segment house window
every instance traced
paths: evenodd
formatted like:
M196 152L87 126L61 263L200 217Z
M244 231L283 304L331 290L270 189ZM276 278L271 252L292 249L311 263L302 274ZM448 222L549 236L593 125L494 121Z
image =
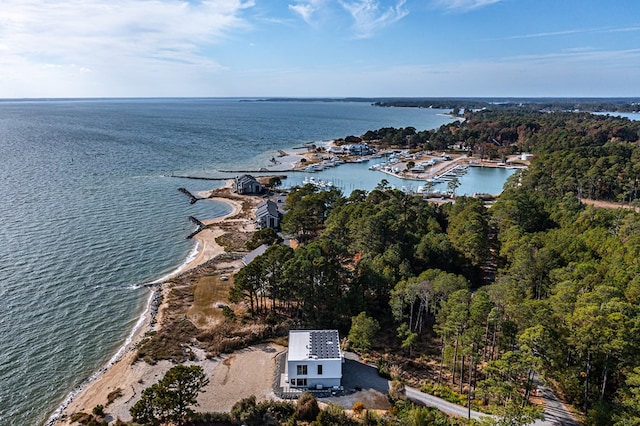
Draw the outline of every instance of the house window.
M297 365L297 375L307 375L307 365Z
M307 378L303 379L297 378L299 379L293 379L294 383L292 384L295 386L307 386Z
M318 366L317 364L317 373L318 375L322 375L323 373L323 365L319 364Z

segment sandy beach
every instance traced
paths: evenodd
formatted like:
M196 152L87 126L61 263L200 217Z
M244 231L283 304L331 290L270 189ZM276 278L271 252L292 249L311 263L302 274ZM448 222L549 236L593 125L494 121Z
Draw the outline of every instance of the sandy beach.
M197 243L197 252L193 259L166 279L169 279L184 273L197 267L204 264L218 255L224 253L225 249L216 242L216 238L222 235L225 231L219 227L215 227L216 224L223 222L238 215L242 210L242 206L240 202L228 198L220 197L211 197L201 202L215 201L227 204L231 207L232 211L228 214L222 217L201 221L208 226L193 237ZM249 232L251 229L247 229Z
M126 421L131 420L129 409L138 399L145 388L158 381L174 364L169 361L161 361L152 366L135 358L137 346L148 331L157 331L161 327L172 280L190 274L197 276L199 269L226 251L215 239L230 231L248 233L255 230L255 207L263 198L247 196L239 197L233 193L229 182L226 187L198 195L203 198L202 202L216 201L228 204L231 208L231 212L222 217L202 221L207 227L193 237L197 243L197 251L191 260L150 288L149 303L129 341L110 362L67 398L61 410L54 414L48 423L52 425L72 425L71 416L75 413L91 413L96 405L105 405L106 420L110 422L119 419ZM210 378L210 384L201 395L199 411L228 411L237 400L254 394L260 401L273 396L271 385L275 367L275 356L285 348L275 345L259 345L232 354L208 360L203 350L194 349L196 359L187 363L200 365ZM256 376L256 370L247 371L242 365L251 365L259 367L260 374ZM234 269L240 269L241 262L230 265ZM300 160L291 158L290 165ZM158 300L163 300L158 307Z
M276 365L276 357L286 349L281 346L272 344L258 345L211 360L205 358L203 353L198 354L198 358L194 361L184 363L184 365L200 365L210 381L198 398L198 411L209 412L228 412L236 402L243 398L255 395L258 401L276 398L272 388ZM112 403L105 407L106 419L109 423L116 420L131 421L129 409L136 403L144 389L159 381L174 364L169 361L162 361L152 366L142 361L133 363L135 353L129 352L124 358L93 382L74 399L65 410L58 424L71 425L70 416L79 412L90 413L97 404L105 405L111 393L119 390L120 396Z
M159 331L167 305L167 300L172 281L190 273L197 276L199 269L213 261L218 256L225 253L225 249L215 240L228 232L249 233L255 231L255 207L264 199L256 196L239 196L233 193L232 179L222 188L198 193L201 202L215 201L230 205L231 211L227 215L213 219L201 220L206 227L193 237L197 244L194 256L181 267L153 284L147 307L127 342L107 364L71 393L46 424L51 425L72 425L71 416L75 413L91 413L96 405L105 405L106 420L110 422L119 419L126 421L131 420L129 409L138 399L143 390L160 379L174 364L168 361L162 361L152 365L135 359L137 347L148 331ZM211 383L201 396L199 411L228 411L236 401L255 394L259 401L273 396L271 385L275 367L274 357L285 348L275 345L258 345L218 359L207 359L204 352L194 348L197 359L189 364L199 364L211 379ZM272 161L264 167L265 171L272 172L293 170L310 160L310 152L298 153L292 150L275 152ZM242 266L240 262L224 263L225 269L233 272ZM258 370L244 371L243 365L260 366L260 375L255 375Z

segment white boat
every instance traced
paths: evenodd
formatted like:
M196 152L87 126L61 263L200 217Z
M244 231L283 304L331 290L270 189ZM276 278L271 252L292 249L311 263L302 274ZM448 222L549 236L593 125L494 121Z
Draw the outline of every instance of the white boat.
M323 189L330 188L334 186L333 182L329 181L326 181L321 179L317 180L313 177L306 177L303 181L303 185L305 185L310 184L318 188Z

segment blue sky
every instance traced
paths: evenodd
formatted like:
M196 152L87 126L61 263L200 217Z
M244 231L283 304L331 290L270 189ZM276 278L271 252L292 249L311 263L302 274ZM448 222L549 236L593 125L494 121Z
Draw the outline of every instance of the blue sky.
M421 97L501 96L600 97L640 96L640 0L209 0L0 0L0 98L37 97L237 96L344 97L416 96Z

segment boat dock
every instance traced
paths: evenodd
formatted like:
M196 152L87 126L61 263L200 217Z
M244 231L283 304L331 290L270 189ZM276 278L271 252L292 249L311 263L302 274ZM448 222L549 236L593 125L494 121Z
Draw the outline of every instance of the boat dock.
M443 181L452 180L466 173L468 166L465 164L456 164L452 167L447 169L441 173L433 177L434 181Z

